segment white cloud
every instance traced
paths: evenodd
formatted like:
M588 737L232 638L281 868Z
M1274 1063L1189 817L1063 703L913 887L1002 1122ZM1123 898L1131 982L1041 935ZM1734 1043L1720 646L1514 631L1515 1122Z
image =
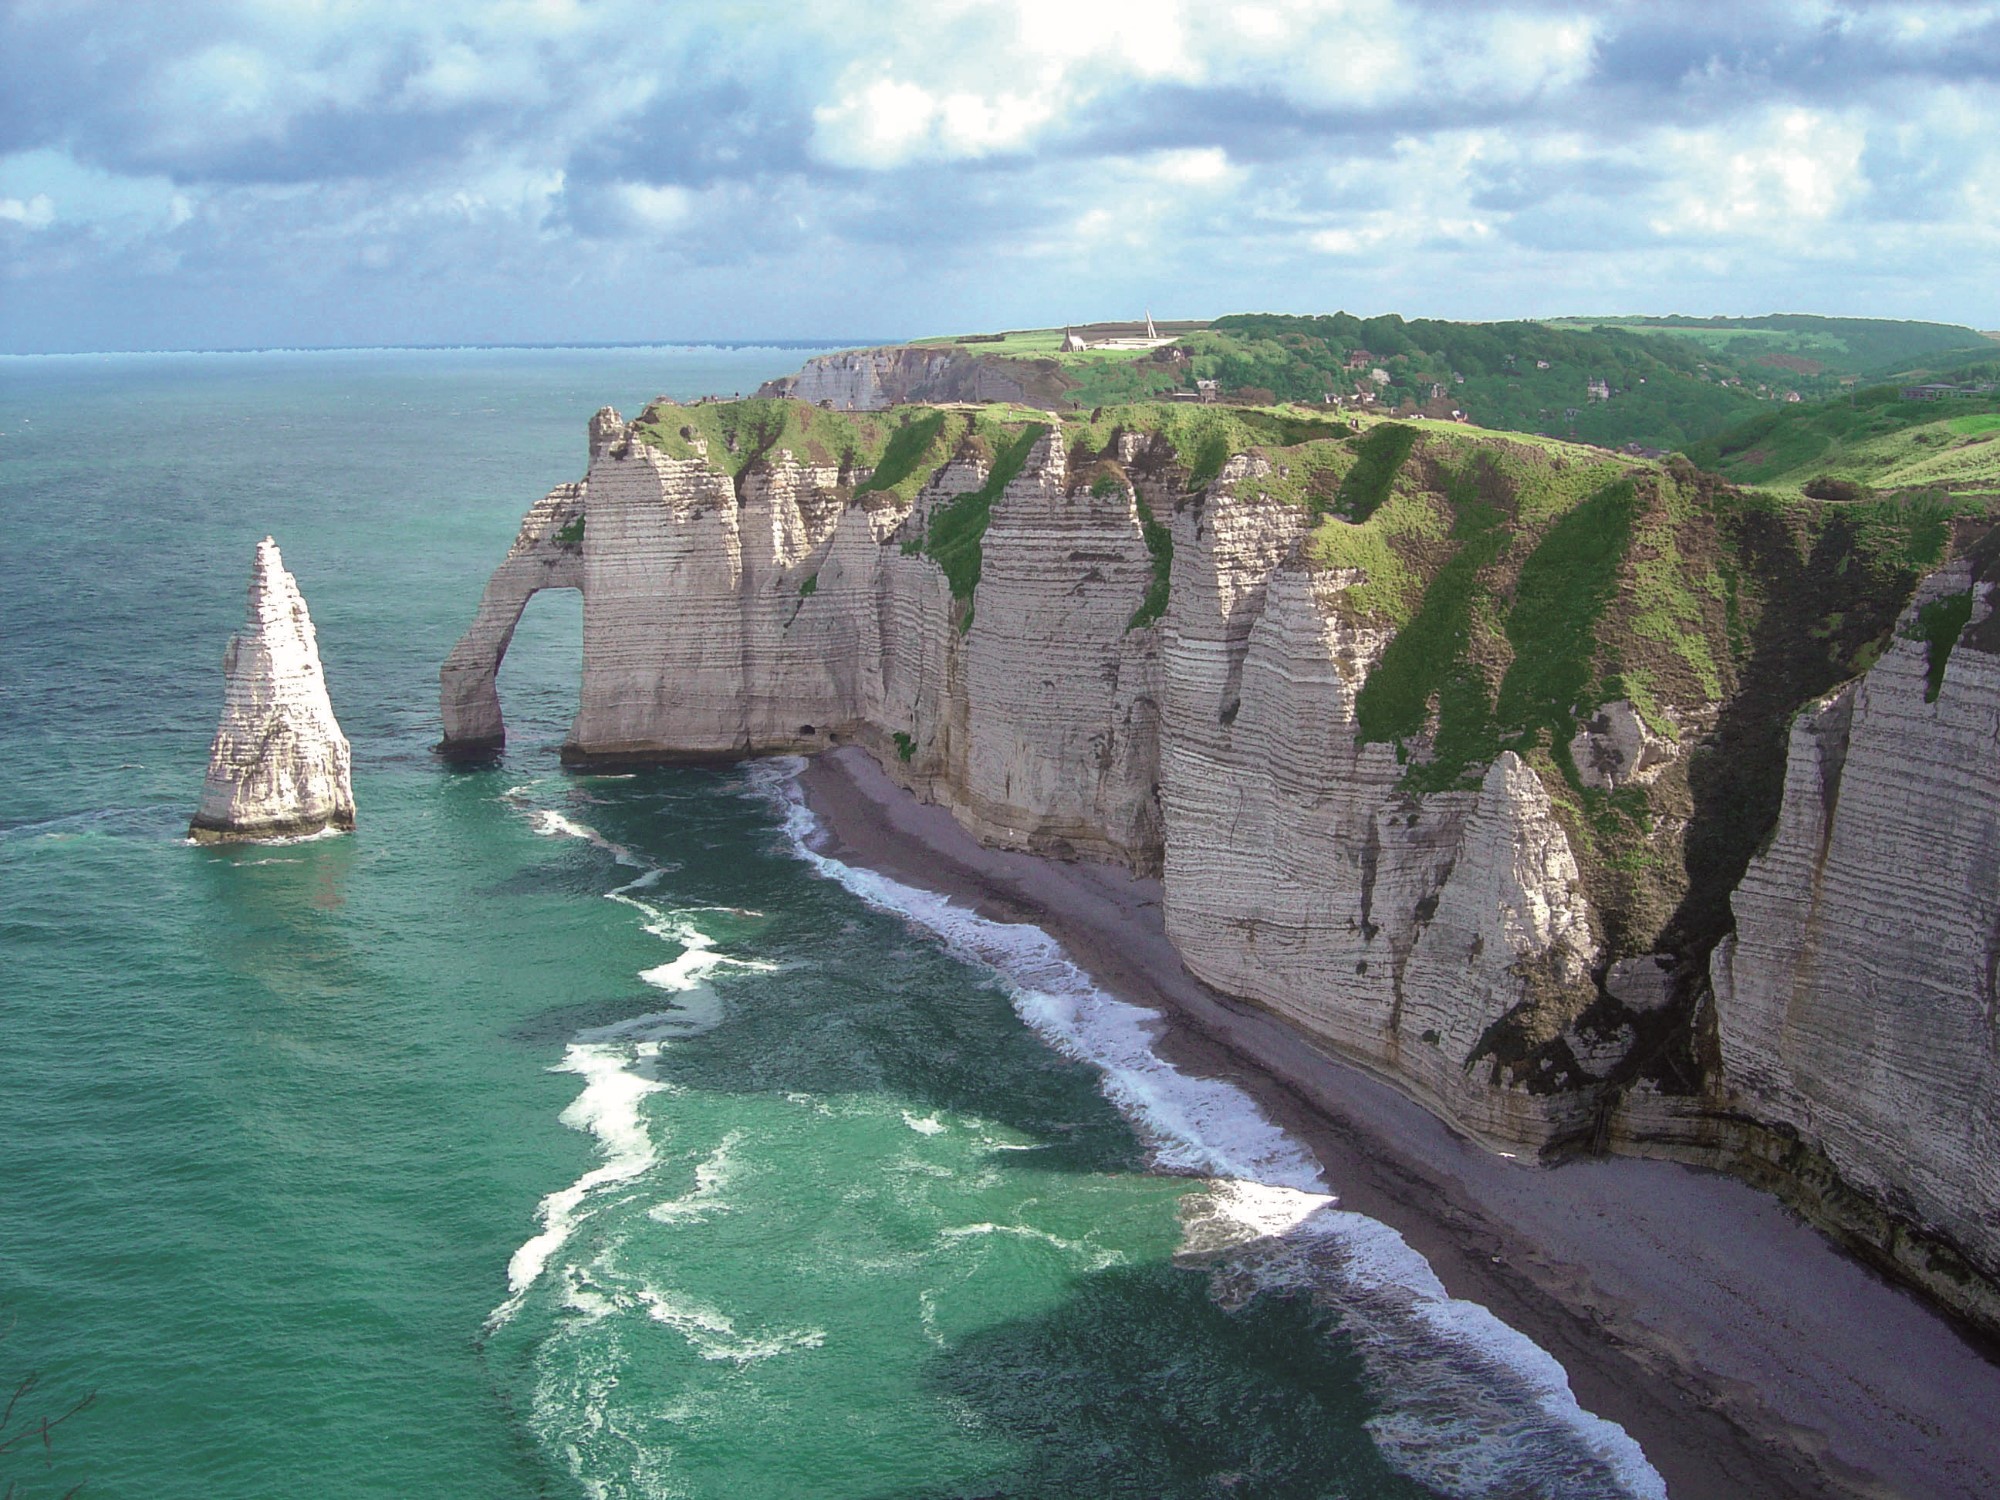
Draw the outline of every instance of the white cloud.
M0 157L0 202L20 205L17 213L0 207L0 216L36 228L46 227L59 217L67 224L92 226L115 245L139 234L174 229L194 215L190 195L178 191L163 177L121 175L85 165L65 151L37 150Z
M54 222L56 217L54 201L46 194L37 194L30 198L0 197L0 219L19 224L31 230L46 228Z
M547 90L533 54L521 51L481 50L460 41L443 47L418 74L408 80L402 92L403 101L420 107L447 108L471 104L501 103L534 104L546 98Z
M1912 298L1967 300L1958 317L2000 323L1982 268L2000 231L2000 81L1970 46L1997 6L1740 0L1740 28L1712 27L1697 7L1385 0L824 0L778 12L757 0L662 8L653 0L194 0L170 9L65 0L65 25L122 40L103 62L59 48L40 139L65 143L0 159L0 212L15 246L12 285L44 265L185 271L274 307L298 278L375 267L368 297L393 315L395 281L470 265L513 310L576 280L618 289L617 306L693 276L742 278L717 307L801 307L833 332L890 331L921 302L958 324L1021 316L1091 315L1090 296L1204 309L1374 297L1376 307L1518 313L1549 299L1626 305L1686 287L1745 286L1805 264L1832 266L1866 239L1874 284L1908 285ZM1897 271L1894 247L1948 246L1947 273ZM0 7L0 47L17 23Z
M938 95L919 85L884 76L854 85L833 103L815 109L817 152L831 164L874 169L894 168L918 160L973 159L1028 146L1037 131L1056 115L1056 101L1049 95L1009 91L986 96L967 90Z
M835 102L816 109L817 143L821 157L837 165L876 168L899 166L922 151L930 135L939 110L938 99L922 87L884 77L858 87Z
M1151 169L1154 175L1167 182L1191 185L1211 185L1223 183L1234 175L1227 152L1219 147L1167 150L1156 154L1151 160Z
M678 186L625 183L619 186L619 196L628 215L641 227L656 232L678 229L689 220L694 196L687 190Z
M1775 112L1758 124L1690 132L1666 132L1659 142L1662 158L1674 166L1677 180L1651 226L1662 235L1746 235L1793 240L1813 234L1863 187L1861 163L1867 132L1854 120L1801 108Z

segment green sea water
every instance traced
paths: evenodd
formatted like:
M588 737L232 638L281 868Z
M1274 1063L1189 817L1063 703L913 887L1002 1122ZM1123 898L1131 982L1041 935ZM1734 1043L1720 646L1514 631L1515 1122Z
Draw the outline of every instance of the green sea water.
M603 777L563 773L554 753L575 708L581 617L573 595L534 601L501 677L512 741L499 764L457 772L436 761L436 670L530 501L584 466L584 422L597 406L744 389L797 363L798 352L645 349L0 360L0 503L10 566L0 587L0 1330L0 1383L38 1372L30 1416L96 1401L33 1449L0 1455L23 1496L180 1497L1660 1495L1664 1489L1625 1435L1577 1410L1553 1360L1437 1284L1388 1229L1341 1211L1312 1161L1227 1085L1182 1077L1153 1057L1145 1015L1100 994L1035 930L1003 928L817 854L786 764ZM313 611L334 706L353 745L360 828L353 837L214 850L185 843L255 540L275 533Z

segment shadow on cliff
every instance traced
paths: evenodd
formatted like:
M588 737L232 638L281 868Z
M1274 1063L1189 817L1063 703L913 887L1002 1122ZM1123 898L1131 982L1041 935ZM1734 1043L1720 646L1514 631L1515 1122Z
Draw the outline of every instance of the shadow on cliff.
M1776 825L1783 796L1791 721L1801 707L1864 670L1872 649L1885 640L1916 582L1915 572L1869 565L1853 517L1834 513L1806 545L1784 515L1746 506L1725 520L1742 573L1740 586L1757 608L1734 692L1724 705L1714 733L1689 764L1689 783L1695 809L1684 839L1689 891L1668 924L1664 946L1703 974L1712 948L1733 926L1729 897Z

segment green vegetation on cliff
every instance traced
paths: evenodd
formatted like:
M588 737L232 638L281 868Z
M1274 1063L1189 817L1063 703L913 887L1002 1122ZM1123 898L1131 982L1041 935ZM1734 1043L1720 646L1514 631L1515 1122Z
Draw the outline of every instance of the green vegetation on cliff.
M1600 677L1609 678L1597 628L1625 567L1639 492L1632 477L1609 479L1581 500L1568 498L1567 476L1550 464L1470 442L1433 439L1422 457L1424 473L1404 479L1404 491L1359 525L1328 517L1314 534L1311 555L1324 564L1361 569L1372 575L1338 595L1340 608L1401 625L1356 698L1357 727L1362 742L1394 742L1409 765L1403 783L1414 792L1472 785L1500 748L1544 749L1562 766L1577 723L1599 700ZM1393 580L1393 596L1371 591L1376 568ZM1412 491L1429 487L1428 505ZM1448 515L1448 533L1435 521Z
M1460 481L1452 484L1455 514L1449 538L1456 547L1431 577L1409 621L1395 634L1358 694L1355 707L1359 738L1365 742L1403 742L1416 739L1437 714L1430 767L1412 766L1405 780L1413 790L1440 790L1457 783L1468 769L1491 759L1499 747L1492 720L1490 690L1471 654L1474 607L1483 598L1480 577L1508 543L1500 513Z
M735 478L790 451L796 461L848 473L877 467L886 455L895 454L914 470L924 456L921 448L909 451L919 439L907 431L914 427L936 435L926 408L903 407L877 413L828 411L788 398L758 397L728 402L706 401L686 406L664 401L650 406L637 418L636 431L641 442L679 460L701 457L708 465Z
M1046 424L1030 423L1004 437L990 453L990 465L984 484L940 506L930 515L921 550L937 562L946 575L953 598L965 602L968 606L961 620L961 629L970 629L972 597L980 579L983 561L983 539L995 501L1021 472L1035 445L1050 431ZM980 441L983 435L974 432L967 441Z
M1351 522L1365 523L1387 499L1392 483L1409 456L1419 435L1416 429L1400 424L1388 423L1376 427L1354 445L1356 460L1343 477L1330 503L1313 507L1315 518L1329 509Z
M1137 629L1153 624L1164 615L1169 599L1171 572L1174 552L1171 530L1155 519L1143 498L1138 501L1141 530L1151 559L1151 575L1147 590L1140 606L1131 618L1128 628Z
M1120 434L1142 435L1162 443L1184 475L1183 484L1189 492L1204 488L1216 479L1229 458L1310 443L1317 439L1346 438L1351 428L1335 415L1274 408L1250 408L1155 402L1141 402L1064 415L1061 420L1066 442L1075 455L1106 453Z
M953 459L980 461L984 481L905 522L903 549L935 560L969 629L992 508L1057 424L1069 459L1064 483L1100 504L1131 489L1153 567L1129 624L1142 629L1172 614L1173 537L1190 507L1273 503L1297 510L1303 560L1321 573L1321 595L1370 669L1355 685L1358 738L1394 747L1410 795L1472 790L1501 751L1512 748L1543 779L1613 953L1673 952L1696 971L1730 923L1727 895L1778 817L1791 716L1878 657L1918 576L1989 527L1984 497L1926 485L1849 500L1775 486L1745 494L1677 457L1663 463L1545 437L1307 407L1145 401L1059 415L1003 405L910 406L872 414L835 413L780 399L650 408L637 429L643 442L740 477L781 454L837 470L859 502L907 504ZM2000 402L1902 402L1895 391L1868 391L1836 403L1776 408L1698 453L1728 472L1820 477L1832 462L1904 447L1929 459L1981 451L2000 438ZM1655 778L1604 785L1601 714L1628 701L1664 757ZM1970 605L1963 596L1926 607L1913 630L1929 647L1934 692ZM1685 1082L1695 1041L1660 1021L1647 1077Z
M1626 557L1637 496L1630 478L1611 483L1557 521L1525 560L1519 573L1505 631L1515 655L1500 685L1495 715L1523 748L1532 748L1543 730L1559 764L1568 758L1568 744L1580 715L1592 708L1593 668L1600 654L1596 628L1617 586Z
M1783 314L1751 318L1613 317L1482 323L1336 313L1317 316L1234 314L1204 324L1175 324L1172 348L1065 351L1057 329L925 341L989 362L1047 407L1088 409L1193 395L1198 381L1218 389L1225 401L1253 406L1284 402L1337 405L1388 415L1449 417L1455 409L1489 429L1565 436L1602 446L1683 449L1773 407L1835 395L1859 378L1883 379L1906 371L1943 372L2000 355L1995 343L1967 326Z
M1940 692L1949 657L1961 633L1970 619L1974 600L1969 591L1929 602L1919 609L1912 635L1926 644L1928 653L1926 702L1935 702Z
M942 411L916 416L899 427L891 434L869 478L857 487L857 493L883 492L906 502L944 460L942 449L946 419Z

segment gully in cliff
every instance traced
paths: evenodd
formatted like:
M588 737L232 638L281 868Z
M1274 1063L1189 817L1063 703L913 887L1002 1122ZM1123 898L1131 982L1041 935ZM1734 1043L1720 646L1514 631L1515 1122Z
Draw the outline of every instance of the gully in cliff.
M214 740L200 804L189 833L198 843L304 836L328 830L350 831L355 825L349 746L334 716L326 690L313 627L306 604L272 537L258 544L249 587L246 625L229 643L224 657L225 703Z

